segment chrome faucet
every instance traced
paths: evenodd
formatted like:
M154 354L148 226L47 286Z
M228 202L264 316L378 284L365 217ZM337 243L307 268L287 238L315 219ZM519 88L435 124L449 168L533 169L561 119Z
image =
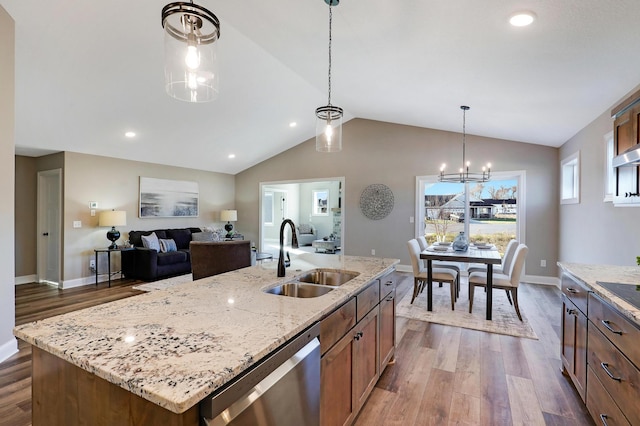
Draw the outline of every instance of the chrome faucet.
M280 246L278 263L277 270L277 277L285 277L285 269L290 263L289 253L287 253L287 259L289 260L289 264L285 264L284 255L284 235L285 225L288 224L290 225L292 232L292 240L291 244L292 248L298 248L298 244L297 237L295 229L295 225L291 219L285 219L282 223L280 229L279 240Z

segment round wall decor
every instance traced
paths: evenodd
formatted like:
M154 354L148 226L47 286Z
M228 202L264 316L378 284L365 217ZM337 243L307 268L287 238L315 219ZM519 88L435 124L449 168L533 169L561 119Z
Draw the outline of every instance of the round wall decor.
M389 215L393 208L394 204L394 197L390 188L383 184L373 184L366 187L361 194L360 203L360 207L364 215L368 218L374 220L379 220Z

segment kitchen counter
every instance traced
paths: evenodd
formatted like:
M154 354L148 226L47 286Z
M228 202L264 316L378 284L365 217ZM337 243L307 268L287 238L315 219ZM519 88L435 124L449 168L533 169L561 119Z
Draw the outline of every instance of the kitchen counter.
M359 292L366 284L392 270L400 260L336 255L304 254L292 259L292 266L286 270L286 277L276 278L276 261L255 266L144 294L16 327L13 333L20 339L175 413L183 413L194 405ZM267 294L262 291L290 280L304 271L315 268L343 269L360 273L356 278L320 297L304 299Z
M558 262L558 266L565 272L570 274L579 281L584 284L596 294L616 308L625 316L640 327L640 310L601 286L597 284L597 281L606 282L627 283L633 286L640 285L640 266L623 266L583 264Z

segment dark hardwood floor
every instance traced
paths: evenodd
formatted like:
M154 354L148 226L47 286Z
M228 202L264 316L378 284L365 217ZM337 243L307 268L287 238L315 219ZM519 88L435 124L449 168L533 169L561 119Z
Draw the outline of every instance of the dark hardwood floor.
M388 366L356 421L356 425L537 425L589 425L593 424L576 391L561 373L560 351L560 292L556 288L523 284L519 292L521 309L528 318L540 339L531 340L427 323L398 317L396 363ZM41 284L16 285L16 325L139 294L132 286L140 282L129 280L115 280L109 289L106 283L64 290ZM31 348L19 340L19 352L0 365L0 425L22 426L31 424ZM400 273L397 302L410 290L412 283L411 275Z

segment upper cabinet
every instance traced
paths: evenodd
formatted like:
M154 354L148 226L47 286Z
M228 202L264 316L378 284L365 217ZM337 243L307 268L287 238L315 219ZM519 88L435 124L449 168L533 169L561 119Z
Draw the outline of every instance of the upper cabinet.
M640 205L639 171L638 164L640 164L640 92L636 92L611 111L614 122L614 156L613 163L616 179L614 201L615 205Z

